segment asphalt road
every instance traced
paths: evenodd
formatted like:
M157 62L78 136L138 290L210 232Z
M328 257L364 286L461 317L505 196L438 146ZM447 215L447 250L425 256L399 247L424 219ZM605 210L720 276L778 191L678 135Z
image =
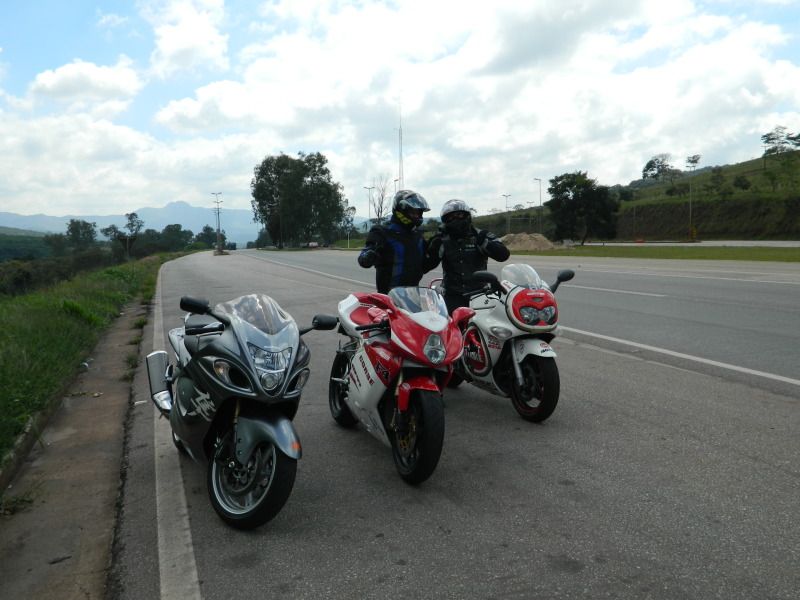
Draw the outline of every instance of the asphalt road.
M130 428L120 542L114 564L117 597L258 598L795 598L800 587L800 469L797 464L800 387L796 366L800 318L797 307L800 273L796 265L596 260L574 265L534 258L541 274L550 281L559 268L576 268L577 276L558 291L564 335L555 341L562 384L560 405L545 425L533 425L520 420L508 402L468 386L447 392L445 449L436 473L418 489L404 484L395 473L389 450L363 431L346 431L334 425L327 408L327 376L338 336L334 331L306 334L312 353L312 373L295 422L304 448L292 497L276 519L251 534L228 529L216 516L207 499L203 468L182 458L175 474L165 476L164 465L178 457L171 445L153 446L164 437L163 420L155 425L143 374L135 379L136 406ZM180 324L179 296L203 295L215 302L253 291L268 292L303 325L319 312L334 313L337 302L353 290L368 289L373 273L357 268L352 254L330 251L297 253L236 252L229 256L193 255L164 265L155 322L163 326L147 333L145 344L157 345L161 331Z

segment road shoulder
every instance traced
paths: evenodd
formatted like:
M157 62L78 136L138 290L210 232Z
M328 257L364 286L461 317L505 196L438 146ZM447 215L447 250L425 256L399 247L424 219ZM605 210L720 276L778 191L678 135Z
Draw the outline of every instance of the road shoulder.
M31 503L12 515L0 516L0 598L103 598L110 562L118 499L126 420L131 396L128 357L139 352L140 330L135 328L135 322L147 313L147 307L131 303L111 326L94 350L88 371L77 376L4 495L25 499Z

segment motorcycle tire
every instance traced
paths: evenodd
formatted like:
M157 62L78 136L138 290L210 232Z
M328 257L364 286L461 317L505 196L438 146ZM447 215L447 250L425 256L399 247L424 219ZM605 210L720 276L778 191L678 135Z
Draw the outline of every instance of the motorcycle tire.
M209 461L207 471L207 487L212 506L223 521L234 528L246 530L260 526L274 518L280 511L288 499L294 484L297 466L297 461L287 456L271 443L263 443L257 447L247 465L234 468L229 466L233 461L227 450ZM222 448L231 448L230 444L223 442Z
M408 428L407 434L401 438L394 430L391 435L393 457L397 471L405 482L415 485L421 483L430 477L438 464L442 450L444 438L444 409L441 396L435 392L423 390L413 392L409 403Z
M458 388L464 380L462 376L457 373L453 373L453 374L448 382L446 387L453 389Z
M525 420L538 423L547 419L554 411L559 400L560 386L559 372L555 360L550 358L527 356L520 365L524 380L524 385L520 387L515 377L512 377L511 396L512 403L518 414Z
M352 413L346 403L345 398L347 391L347 386L343 384L333 381L334 378L339 379L347 379L349 376L350 362L353 355L345 352L341 352L336 355L332 365L329 383L329 405L331 414L336 423L345 428L351 428L355 427L358 421Z

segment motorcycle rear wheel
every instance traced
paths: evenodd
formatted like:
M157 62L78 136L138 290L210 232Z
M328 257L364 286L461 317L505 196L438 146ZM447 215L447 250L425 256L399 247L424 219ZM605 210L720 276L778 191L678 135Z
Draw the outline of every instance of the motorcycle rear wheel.
M350 372L350 366L352 355L346 352L338 352L332 365L329 383L329 405L331 414L334 420L341 426L347 428L354 428L358 421L348 407L345 399L347 394L347 385L333 381L334 378L347 380Z
M547 419L554 411L558 402L560 390L560 381L558 369L554 358L527 356L520 365L524 380L524 384L521 388L517 382L516 378L512 376L511 397L512 403L517 412L523 419L533 422L541 422Z
M222 456L216 456L209 461L207 472L207 486L211 503L217 513L228 525L240 529L252 529L269 521L278 514L288 499L293 487L296 474L297 461L287 456L271 443L263 443L256 448L247 465L241 465L230 456L231 444L224 442L220 446L225 449Z
M415 485L421 483L430 477L438 464L442 450L444 438L444 412L443 403L440 395L428 390L419 390L412 393L409 404L407 433L401 437L396 431L391 431L392 453L396 468L402 479L408 483Z

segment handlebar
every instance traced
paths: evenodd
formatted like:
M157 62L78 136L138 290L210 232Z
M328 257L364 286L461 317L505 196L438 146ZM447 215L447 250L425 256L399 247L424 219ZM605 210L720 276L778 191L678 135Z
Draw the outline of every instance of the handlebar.
M380 322L358 326L354 327L358 331L365 331L383 329L389 329L389 320L384 320Z

